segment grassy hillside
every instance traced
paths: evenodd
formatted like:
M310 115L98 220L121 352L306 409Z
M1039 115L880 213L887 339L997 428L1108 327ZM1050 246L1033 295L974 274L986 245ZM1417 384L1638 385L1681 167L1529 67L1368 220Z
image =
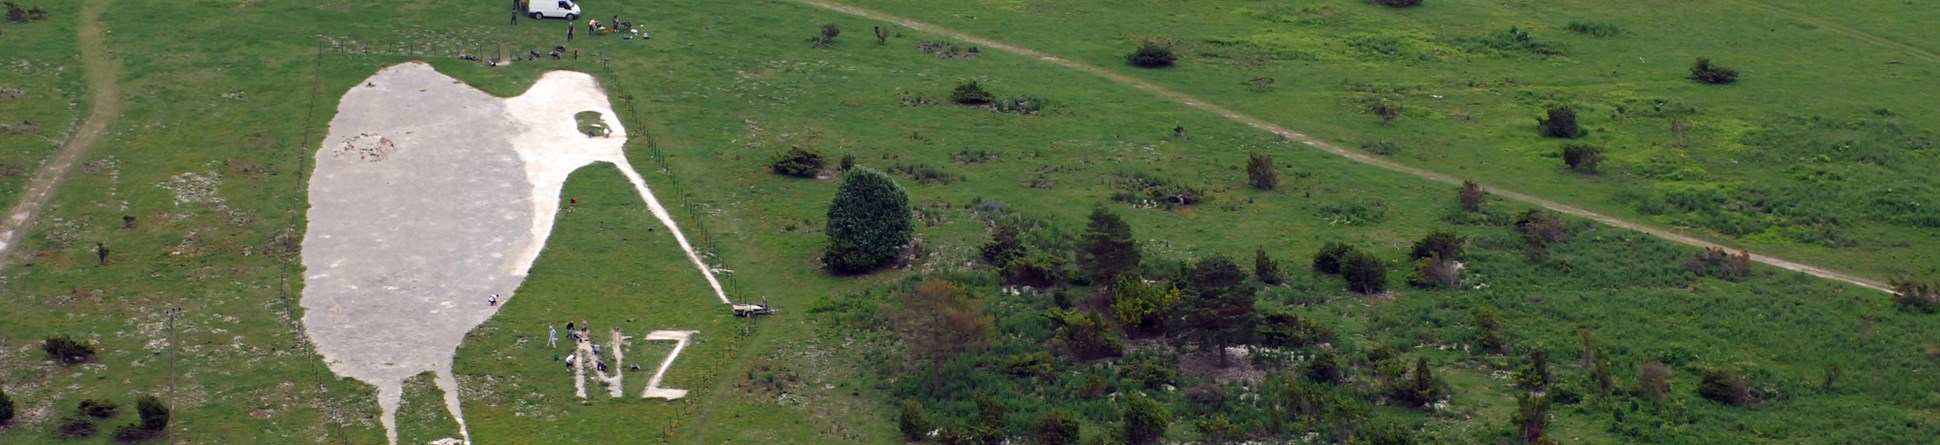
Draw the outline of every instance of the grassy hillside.
M1686 266L1699 252L1616 229L1570 221L1568 238L1533 259L1511 223L1525 207L1490 198L1480 214L1460 211L1454 188L1358 164L1089 75L892 26L878 45L871 22L785 1L654 4L588 11L641 24L652 40L575 36L566 58L487 68L456 55L518 53L564 43L564 21L507 23L504 10L455 2L295 4L209 0L187 5L114 2L103 17L122 65L125 115L64 187L1 279L0 382L23 409L2 442L54 444L53 422L83 399L162 394L173 376L176 439L213 443L383 443L371 387L332 377L295 327L306 165L342 92L383 66L416 59L497 95L516 95L547 69L574 69L600 77L633 135L627 154L728 278L738 300L774 302L783 312L753 321L731 318L609 165L583 168L563 192L582 204L564 216L518 298L468 337L455 362L469 427L480 442L539 443L610 440L661 443L897 443L895 411L906 398L926 405L943 428L972 425L979 394L1007 408L1006 434L1026 438L1041 411L1075 412L1086 438L1103 441L1119 423L1117 397L1145 391L1177 414L1170 438L1200 440L1209 431L1183 419L1228 418L1256 436L1372 439L1400 428L1420 443L1496 443L1511 438L1518 393L1511 376L1536 349L1547 352L1555 384L1549 434L1568 443L1682 442L1915 443L1937 434L1934 317L1900 309L1878 293L1757 266L1739 278ZM1869 275L1929 272L1936 263L1921 217L1931 186L1910 171L1931 163L1931 150L1907 150L1933 127L1920 102L1932 61L1753 6L1566 3L1536 6L1450 1L1397 11L1344 0L1288 6L1243 2L1054 3L868 1L862 3L1122 71L1351 146L1390 140L1400 161ZM1203 353L1177 351L1163 338L1128 339L1125 357L1074 360L1044 312L1096 303L1098 288L1069 281L1041 294L1008 294L977 251L997 221L1042 220L1034 241L1051 249L1082 232L1086 211L1101 203L1129 222L1155 279L1217 254L1247 262L1257 248L1280 260L1290 283L1261 289L1257 311L1288 311L1335 328L1334 341L1259 350L1245 384L1210 377ZM836 180L786 178L767 171L774 156L795 146L893 173L911 195L920 243L908 267L856 278L819 272L825 214ZM665 383L692 392L677 402L636 398L651 371L627 373L627 398L576 400L556 350L540 349L546 327L572 320L626 329L629 361L651 369L671 346L637 338L656 328L700 330ZM881 312L913 279L959 282L995 319L991 343L947 362L948 390L932 391L925 368ZM1558 141L1537 138L1533 120L1549 102L1571 102L1609 157L1600 176L1562 172ZM1329 240L1350 243L1386 261L1391 296L1367 299L1344 291L1338 277L1305 272L1312 254ZM1460 289L1410 288L1410 245L1436 229L1469 239ZM433 390L414 379L400 418L402 438L418 444L456 432ZM1386 389L1420 357L1450 392L1443 411L1397 408ZM1741 374L1762 403L1734 408L1699 397L1700 375L1713 369ZM1184 56L1179 67L1157 72L1123 67L1122 55L1143 38L1170 39ZM1466 46L1512 26L1567 50L1549 58ZM100 347L95 363L65 368L44 361L39 340L62 332ZM952 104L951 91L972 80L1004 101L1047 104L1033 113ZM1690 59L1704 54L1744 72L1738 84L1711 87L1684 79ZM1479 351L1474 309L1500 310L1508 352ZM1918 48L1917 10L1878 10L1898 18L1863 28ZM1341 357L1348 383L1319 387L1301 377L1322 349ZM1594 369L1579 366L1583 330L1613 371L1613 395L1595 395ZM1253 153L1272 155L1281 187L1251 190L1245 166ZM1278 415L1295 388L1337 402L1328 414ZM1787 10L1859 29L1861 13L1788 3ZM1665 364L1671 389L1661 401L1639 385L1644 362ZM1563 30L1569 21L1613 23L1625 32L1602 40ZM1201 199L1171 210L1148 202L1153 186ZM1369 97L1402 104L1393 124L1365 112ZM1182 372L1165 385L1135 371L1143 362ZM827 48L809 42L828 23L842 30ZM170 349L165 308L183 308ZM112 248L109 264L96 265L94 243ZM1273 77L1265 92L1245 81ZM129 409L102 429L133 420Z

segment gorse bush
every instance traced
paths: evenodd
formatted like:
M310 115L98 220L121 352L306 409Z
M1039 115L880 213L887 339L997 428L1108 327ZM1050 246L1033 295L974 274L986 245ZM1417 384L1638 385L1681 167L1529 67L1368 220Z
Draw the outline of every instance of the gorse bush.
M1758 402L1745 379L1734 372L1723 370L1706 370L1703 375L1697 392L1701 397L1724 404L1736 406L1752 404Z
M1691 79L1710 84L1726 84L1735 82L1739 74L1737 70L1730 68L1714 65L1710 59L1701 57L1696 60L1691 68Z
M1893 299L1904 309L1920 313L1932 314L1940 311L1940 287L1931 282L1920 281L1904 278L1894 279L1890 284L1893 290Z
M979 106L991 104L994 100L994 95L990 92L986 90L976 81L970 81L958 85L951 93L951 99L958 104Z
M930 416L921 403L915 400L905 400L902 405L898 417L898 426L903 438L908 441L922 441L933 428L934 424Z
M160 431L166 428L170 420L170 408L158 398L152 395L143 395L137 399L137 409L142 427L152 431Z
M104 419L112 417L118 412L119 407L115 402L93 399L85 399L78 403L76 413L90 417L100 419Z
M1154 42L1146 42L1133 52L1127 55L1127 62L1134 66L1144 68L1164 68L1173 66L1177 58L1170 46Z
M1562 157L1566 165L1570 170L1587 174L1594 174L1598 172L1598 167L1603 157L1603 148L1585 144L1571 143L1564 146L1562 152Z
M1312 269L1317 272L1332 274L1340 274L1346 258L1355 252L1354 248L1346 244L1338 242L1328 242L1313 256Z
M61 335L51 336L45 339L42 346L43 351L47 353L50 359L64 365L72 365L90 361L96 350L87 344L77 341L66 335Z
M1556 138L1577 138L1588 134L1578 126L1577 114L1569 105L1557 104L1547 108L1546 117L1538 118L1538 129L1540 134L1545 137Z
M822 154L813 150L799 147L791 147L790 149L776 156L770 165L771 171L780 175L801 178L814 178L824 169L826 161Z

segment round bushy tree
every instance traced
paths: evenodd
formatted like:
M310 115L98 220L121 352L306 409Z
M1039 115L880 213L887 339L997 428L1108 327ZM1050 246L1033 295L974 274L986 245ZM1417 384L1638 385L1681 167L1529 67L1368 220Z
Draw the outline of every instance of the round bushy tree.
M1563 149L1562 156L1567 167L1571 170L1588 174L1595 174L1603 156L1603 148L1585 144L1566 144Z
M1372 295L1385 291L1386 279L1386 267L1370 253L1356 251L1342 263L1341 274L1346 280L1350 291Z
M840 274L857 274L870 272L896 257L904 245L910 241L912 232L911 211L906 192L885 174L868 168L857 168L846 173L828 212L827 232L829 243L822 258L823 263L830 271Z
M1344 260L1354 252L1353 248L1346 244L1338 242L1328 242L1314 256L1312 267L1314 271L1330 274L1339 274Z

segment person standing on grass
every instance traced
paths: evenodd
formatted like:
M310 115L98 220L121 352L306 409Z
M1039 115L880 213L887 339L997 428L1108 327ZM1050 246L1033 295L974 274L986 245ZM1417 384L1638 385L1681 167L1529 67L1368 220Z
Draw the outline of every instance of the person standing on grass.
M568 32L566 36L568 42L571 42L573 39L576 26L573 22L569 21L568 24Z
M556 347L557 335L557 331L556 326L549 325L548 338L547 348Z
M110 252L103 243L97 243L96 250L98 258L98 265L105 266L105 264Z

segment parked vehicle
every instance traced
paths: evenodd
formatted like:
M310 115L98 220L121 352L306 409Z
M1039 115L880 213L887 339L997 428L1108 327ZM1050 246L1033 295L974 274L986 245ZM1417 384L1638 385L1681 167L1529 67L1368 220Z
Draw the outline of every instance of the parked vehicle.
M535 0L527 4L527 14L534 19L557 18L563 18L569 20L575 20L581 15L581 7L571 0Z

